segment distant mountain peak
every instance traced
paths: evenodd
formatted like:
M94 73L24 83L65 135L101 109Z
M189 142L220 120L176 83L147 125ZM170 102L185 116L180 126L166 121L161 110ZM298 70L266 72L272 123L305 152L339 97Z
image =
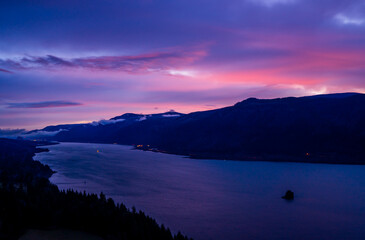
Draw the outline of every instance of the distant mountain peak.
M173 110L168 111L163 113L149 114L140 114L130 113L126 113L122 115L111 118L110 120L126 119L126 120L130 119L134 119L140 121L141 121L145 120L149 118L164 117L177 117L185 115L185 114L180 113Z
M287 97L271 99L260 99L252 97L246 99L235 104L234 106L241 106L247 104L251 104L267 102L271 101L272 102L285 101L299 99L342 99L355 96L363 95L365 94L353 92L346 92L344 93L337 93L323 94L307 96L297 97Z
M122 114L122 115L111 118L110 120L126 119L136 118L140 118L144 116L144 114L127 113L124 114Z
M165 115L184 115L181 113L177 112L173 110L171 110L169 111L164 113L158 114L156 115L162 115L160 114Z
M350 92L347 92L343 93L338 93L322 94L310 96L306 96L302 98L335 98L340 99L354 96L358 95L362 95L362 93Z

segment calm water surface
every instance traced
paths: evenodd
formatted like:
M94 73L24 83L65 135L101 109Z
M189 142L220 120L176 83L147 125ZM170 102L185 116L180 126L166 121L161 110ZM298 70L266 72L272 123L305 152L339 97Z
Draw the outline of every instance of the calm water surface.
M175 231L179 230L197 240L223 240L253 239L257 240L314 239L342 240L347 239L365 239L365 166L317 164L256 162L225 161L209 160L192 160L180 156L134 150L129 146L101 144L69 143L62 143L58 145L48 146L50 152L36 154L35 158L58 172L49 179L63 189L72 189L97 193L104 192L107 196L130 207L135 206ZM291 203L280 198L288 188L293 190L296 198Z

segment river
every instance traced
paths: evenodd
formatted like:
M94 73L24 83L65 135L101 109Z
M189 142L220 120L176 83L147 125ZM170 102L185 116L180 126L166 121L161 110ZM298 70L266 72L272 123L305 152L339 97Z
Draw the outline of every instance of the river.
M108 144L62 143L58 145L46 146L51 151L39 153L34 157L58 172L49 179L61 189L71 188L92 193L104 193L118 202L122 202L130 209L133 205L174 231L178 230L197 240L252 240L320 239L322 240L365 239L365 166L346 165L229 161L189 159L181 156L135 150L128 146ZM280 198L289 189L295 192L295 198L292 202Z

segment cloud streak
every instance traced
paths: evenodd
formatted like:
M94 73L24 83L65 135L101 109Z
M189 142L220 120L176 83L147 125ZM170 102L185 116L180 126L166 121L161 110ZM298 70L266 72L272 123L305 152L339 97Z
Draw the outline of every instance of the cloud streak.
M56 131L35 131L28 133L24 133L18 136L28 139L40 138L54 136L61 132L65 131L69 131L66 129L60 129Z
M82 105L81 103L66 101L45 101L43 102L32 102L14 103L7 103L7 108L47 108L64 107L77 106Z
M292 4L298 1L296 0L248 0L254 3L261 4L267 7L271 7L277 5L288 4Z
M99 121L94 121L91 123L89 124L94 126L103 125L107 125L114 124L125 121L125 119L108 120L107 120L103 119Z
M0 67L0 72L11 73L12 73L12 72L5 69L1 69Z
M26 130L24 129L0 129L0 138L15 138L26 132Z
M336 15L335 18L339 23L346 25L353 25L360 26L365 24L365 20L364 18L360 18L350 17L345 15L341 13L340 13Z
M27 56L20 59L0 59L0 66L6 67L15 70L55 70L74 69L74 68L90 70L121 71L132 73L147 73L153 71L166 71L166 70L174 67L178 67L190 64L199 59L203 58L207 53L203 50L198 50L196 51L182 51L160 52L128 56L105 56L93 57L75 58L67 59L51 55L43 56Z
M19 137L27 139L31 139L38 138L54 136L59 133L63 131L69 131L66 129L62 129L55 131L36 131L28 132L24 129L0 129L0 138L8 138L15 139Z

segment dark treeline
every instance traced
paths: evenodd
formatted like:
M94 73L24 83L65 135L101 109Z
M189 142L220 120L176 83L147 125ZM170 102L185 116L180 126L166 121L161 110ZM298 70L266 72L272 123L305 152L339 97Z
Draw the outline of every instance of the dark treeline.
M7 139L0 139L0 178L2 182L6 180L10 182L29 182L31 178L49 178L54 172L50 169L48 165L44 165L39 162L32 159L36 152L47 151L46 149L37 149L36 146L44 145L44 142L36 142L26 141Z
M141 240L148 239L185 240L189 239L180 233L173 235L168 228L158 224L155 220L134 208L130 210L124 204L115 204L111 198L107 199L103 193L99 195L76 192L72 190L60 191L57 186L50 183L48 178L52 173L50 168L32 160L37 145L32 142L0 139L1 158L0 173L1 178L0 187L0 239L17 239L29 229L42 229L46 230L57 229L68 229L88 232L99 236L105 239ZM15 168L22 169L16 172Z

